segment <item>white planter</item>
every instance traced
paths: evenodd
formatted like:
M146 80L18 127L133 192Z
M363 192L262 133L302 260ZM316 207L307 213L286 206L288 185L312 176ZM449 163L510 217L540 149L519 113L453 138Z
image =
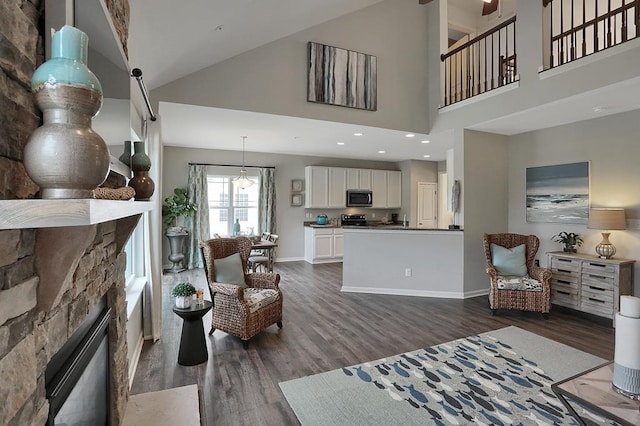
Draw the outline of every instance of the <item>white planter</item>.
M192 299L192 296L182 297L184 296L177 296L175 300L176 307L181 309L185 309L190 308Z

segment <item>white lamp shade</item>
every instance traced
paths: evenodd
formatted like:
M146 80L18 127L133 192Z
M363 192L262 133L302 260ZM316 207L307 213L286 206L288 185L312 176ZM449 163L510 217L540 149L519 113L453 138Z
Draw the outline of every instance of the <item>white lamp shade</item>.
M621 208L592 208L590 210L588 222L588 228L592 229L607 230L622 230L626 229L626 223L625 210Z

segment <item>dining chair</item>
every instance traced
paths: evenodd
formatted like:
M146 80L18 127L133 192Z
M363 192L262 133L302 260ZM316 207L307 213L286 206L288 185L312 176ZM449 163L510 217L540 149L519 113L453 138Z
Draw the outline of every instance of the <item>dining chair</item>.
M268 249L263 249L261 254L249 256L248 263L249 267L252 272L256 272L260 266L265 272L273 272L273 266L274 252L275 248L270 248ZM279 236L275 234L270 234L267 241L277 244Z

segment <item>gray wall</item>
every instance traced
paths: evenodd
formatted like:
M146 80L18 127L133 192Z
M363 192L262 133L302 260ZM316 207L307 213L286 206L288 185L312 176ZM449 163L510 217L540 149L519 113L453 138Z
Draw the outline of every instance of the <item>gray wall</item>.
M388 0L265 45L175 81L153 91L151 96L154 101L167 101L310 118L426 133L429 129L427 54L427 7L418 4L417 0ZM309 40L377 56L377 80L378 110L374 112L307 102L307 44Z
M305 217L305 212L310 213L314 219L318 213L324 213L332 217L337 217L342 213L366 213L370 219L375 212L377 219L393 211L382 209L329 209L321 210L290 206L290 188L292 179L305 179L304 167L310 165L399 170L397 163L373 161L365 161L317 157L285 155L262 153L246 153L246 166L276 166L277 210L277 231L280 237L277 255L278 260L299 260L303 258L304 250L304 237L303 226L304 222L310 220ZM222 164L238 164L240 159L238 151L227 151L170 147L164 147L162 197L163 199L172 193L175 187L187 187L188 169L188 162ZM163 261L167 263L168 245L166 241L163 253Z
M509 163L507 141L505 136L466 130L464 134L464 178L462 184L462 193L464 201L464 286L466 294L487 290L489 286L488 278L485 272L486 260L482 247L482 238L484 233L493 233L508 232L508 177Z
M545 252L560 250L561 246L549 239L559 231L576 232L584 238L584 243L578 250L583 253L594 254L594 248L601 240L600 231L587 229L585 225L567 225L552 223L526 223L525 170L530 167L586 161L590 161L590 202L593 207L625 207L629 225L637 224L640 217L640 169L637 164L640 157L640 144L637 139L640 132L640 111L625 113L529 133L511 137L509 144L509 231L537 235L541 241L539 256L542 266L547 263ZM615 257L637 259L640 254L640 232L637 228L623 231L612 231L610 241L618 248ZM635 295L640 294L640 269L636 263L635 272Z

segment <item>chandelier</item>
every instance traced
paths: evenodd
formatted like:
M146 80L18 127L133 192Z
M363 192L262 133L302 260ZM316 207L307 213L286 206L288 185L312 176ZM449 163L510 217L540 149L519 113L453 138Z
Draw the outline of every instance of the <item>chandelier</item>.
M239 177L232 179L234 185L236 185L242 189L246 189L253 185L255 181L247 177L247 172L245 168L245 145L247 136L242 136L243 141L242 160L242 167L240 171Z

